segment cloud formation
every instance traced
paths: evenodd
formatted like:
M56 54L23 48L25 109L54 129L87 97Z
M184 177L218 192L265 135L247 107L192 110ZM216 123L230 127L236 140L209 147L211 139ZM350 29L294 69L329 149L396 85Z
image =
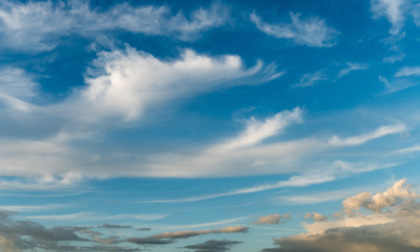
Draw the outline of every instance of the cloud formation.
M242 243L243 242L238 241L224 240L209 240L202 243L186 246L182 247L185 248L193 250L196 252L221 252L229 250L234 245Z
M166 6L146 6L134 7L126 3L116 5L105 11L90 8L89 3L85 1L74 0L74 1L30 1L23 3L12 1L2 1L0 5L0 27L1 33L0 46L19 50L36 51L51 50L56 46L60 37L65 37L71 33L86 37L94 37L105 31L121 30L136 33L141 33L149 35L158 35L169 36L184 40L191 40L197 38L201 31L224 25L229 17L229 9L217 2L213 3L208 9L201 8L194 10L187 18L180 10L176 15Z
M229 227L218 229L208 230L190 231L186 231L166 232L158 234L143 238L137 237L133 237L126 240L126 241L137 244L142 245L161 245L173 243L177 240L181 239L185 239L202 235L213 234L222 234L237 233L244 233L248 232L249 227L241 226L229 226Z
M289 220L291 216L288 214L278 215L280 214L273 214L271 215L259 217L257 221L253 224L257 225L266 224L272 225L276 225L280 223L284 223L288 221Z
M336 44L332 41L338 33L336 30L328 26L325 20L315 17L302 19L300 14L290 13L291 23L273 24L267 23L262 20L262 18L255 13L250 14L250 20L256 25L259 30L271 36L281 39L289 39L294 41L298 45L304 45L314 47L330 47Z
M420 250L420 241L416 235L420 230L420 223L418 220L420 216L420 204L415 200L419 196L410 191L410 186L406 185L406 178L398 181L384 192L380 192L374 195L368 192L364 192L343 201L344 210L347 215L343 219L335 220L326 220L305 225L306 229L310 232L272 240L280 247L261 250L265 252L272 252L276 251L281 252L311 251L320 252L341 251L346 252L369 251L367 252L382 251L388 252L395 251L403 251L412 252ZM370 211L374 214L366 214L358 210L362 207ZM385 208L389 208L387 212L381 212ZM349 208L351 212L346 211Z
M309 212L307 213L306 213L304 218L307 219L311 219L315 221L327 221L328 219L328 217L319 213L315 212Z

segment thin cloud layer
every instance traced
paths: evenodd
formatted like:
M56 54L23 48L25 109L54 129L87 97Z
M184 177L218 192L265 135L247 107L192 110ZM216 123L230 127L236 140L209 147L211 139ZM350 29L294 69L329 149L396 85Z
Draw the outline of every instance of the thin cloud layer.
M169 36L184 40L191 40L197 38L201 31L224 25L229 17L229 9L216 2L208 8L200 8L194 11L187 17L181 12L175 14L166 6L147 6L133 7L126 3L116 5L105 11L101 11L91 8L88 2L76 0L66 2L60 1L56 2L46 1L30 1L23 3L12 1L2 1L0 5L1 34L0 45L18 50L39 51L51 50L60 42L59 37L66 37L70 34L77 34L84 37L94 37L103 32L108 31L123 30L134 33L141 33L149 35L158 35Z
M255 13L250 14L250 20L256 25L259 30L270 36L281 39L289 39L294 41L298 45L304 45L314 47L330 47L336 45L333 41L338 32L334 29L326 25L326 21L317 17L305 18L301 18L301 14L290 13L291 23L275 24L271 24L263 21L263 19Z
M243 242L238 241L224 240L209 240L202 243L185 246L183 248L194 250L196 252L221 252L230 250L230 248L234 245L242 243Z

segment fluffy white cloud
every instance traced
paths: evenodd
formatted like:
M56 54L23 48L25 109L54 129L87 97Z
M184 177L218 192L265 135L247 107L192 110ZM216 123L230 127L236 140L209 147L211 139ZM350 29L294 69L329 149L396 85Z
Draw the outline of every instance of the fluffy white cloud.
M256 75L262 68L262 63L260 62L252 68L246 70L240 57L233 55L225 55L221 57L212 57L198 54L191 50L185 50L179 59L167 61L161 60L147 53L128 48L124 51L101 52L90 72L104 70L105 74L85 79L89 87L82 90L69 100L73 105L64 104L68 106L81 107L77 109L79 116L82 111L88 111L86 117L90 117L93 113L98 117L122 117L128 120L137 118L146 110L157 105L203 93L246 83L246 79L238 79ZM262 77L259 81L264 81L263 78L269 78L276 72L269 72L266 77Z
M305 45L315 47L330 47L334 45L333 39L337 35L337 31L326 24L326 21L317 17L302 19L300 14L290 13L291 23L274 24L266 23L257 14L253 13L250 16L251 21L256 24L257 28L268 35L282 39L290 39L299 45Z
M410 191L410 185L404 186L406 183L406 179L402 179L397 182L390 188L384 192L379 192L374 195L368 192L364 192L357 195L349 198L343 201L344 210L349 214L353 214L353 211L358 210L362 207L371 210L376 213L381 212L384 208L397 205L402 202L408 199L414 199L420 197L415 193Z

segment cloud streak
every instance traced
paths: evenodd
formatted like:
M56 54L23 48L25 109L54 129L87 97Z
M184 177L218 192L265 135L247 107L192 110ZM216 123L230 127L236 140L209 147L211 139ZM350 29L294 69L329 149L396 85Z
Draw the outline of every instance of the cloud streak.
M263 21L255 12L250 15L250 20L256 25L259 30L270 36L281 39L288 39L293 40L294 43L298 45L304 45L314 47L330 47L336 45L333 41L338 32L334 29L326 25L326 21L317 17L313 17L304 19L301 18L301 14L290 13L291 23L271 24Z

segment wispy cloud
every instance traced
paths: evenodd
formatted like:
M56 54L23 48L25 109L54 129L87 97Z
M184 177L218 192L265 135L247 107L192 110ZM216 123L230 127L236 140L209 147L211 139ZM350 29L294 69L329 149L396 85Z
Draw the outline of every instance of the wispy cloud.
M347 67L339 71L338 76L338 78L340 78L350 73L350 72L360 70L364 70L368 68L368 66L367 64L353 63L349 63L351 62L347 63Z
M345 138L343 139L337 136L330 137L329 144L337 146L352 146L359 145L371 140L385 136L391 134L395 134L400 133L406 131L406 126L402 124L397 124L395 125L391 125L383 126L375 130L375 131L364 134L354 137Z
M399 77L416 76L420 76L420 68L419 66L416 66L412 67L404 67L400 69L395 73L394 77Z
M20 3L12 1L2 1L0 7L1 35L0 45L4 47L11 47L18 50L40 51L49 50L55 47L61 37L71 33L86 37L95 37L103 31L123 30L135 33L169 36L179 39L188 40L196 39L202 31L224 25L229 17L229 9L218 2L214 2L208 9L200 8L193 11L187 18L181 11L174 15L167 6L150 6L133 7L126 3L113 6L107 11L99 11L95 9L91 9L88 2L76 0L67 2L61 1L55 3L47 1Z
M105 215L100 213L88 212L81 212L77 213L57 215L43 215L33 216L35 215L27 216L21 216L21 218L33 219L38 220L46 220L67 221L76 220L80 222L102 221L111 220L117 220L132 219L148 221L158 220L163 219L167 217L167 215L161 214L125 214L109 215Z
M299 83L293 84L292 87L306 87L313 86L316 82L323 81L327 80L328 79L324 72L325 71L317 71L319 72L312 73L308 73L303 75L300 79Z
M405 25L406 15L408 14L409 8L411 1L409 0L372 0L371 3L371 10L373 13L373 17L376 18L385 17L391 23L392 27L389 31L389 33L394 35L398 34Z
M262 18L255 13L250 14L250 20L255 23L258 29L266 34L277 38L293 40L295 44L316 47L330 47L336 45L333 41L338 32L334 29L326 25L326 21L317 17L313 17L304 19L301 18L301 14L290 13L291 23L271 24L263 21Z
M379 76L379 80L383 83L386 89L386 93L392 93L407 89L411 87L415 86L418 84L417 82L410 79L404 78L397 78L390 81L386 78L383 76Z

